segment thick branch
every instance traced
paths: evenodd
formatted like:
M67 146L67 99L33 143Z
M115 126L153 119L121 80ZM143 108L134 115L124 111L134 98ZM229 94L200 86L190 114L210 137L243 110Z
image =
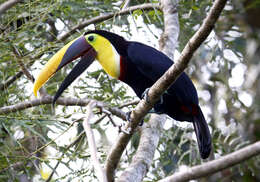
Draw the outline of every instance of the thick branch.
M225 5L227 0L216 0L213 5L207 17L204 22L200 28L190 40L187 44L182 52L180 57L176 63L172 66L169 69L150 89L148 95L151 104L146 103L144 100L141 100L131 114L131 123L129 123L128 127L131 128L131 132L128 134L123 133L119 136L118 140L112 149L107 160L106 171L107 175L113 175L114 172L123 152L127 145L133 133L139 122L147 113L159 99L162 94L170 87L187 66L192 56L195 51L202 43L207 37L210 33L213 28L215 23L220 15L221 12ZM111 162L113 159L115 162Z
M175 2L171 0L161 0L162 9L164 17L164 31L159 40L160 50L170 58L173 60L174 60L174 55L175 47L177 46L177 42L179 34L179 23L177 9L178 4L178 0L175 0Z
M6 12L7 10L11 8L18 3L22 1L20 0L11 0L7 1L0 5L0 16Z
M101 15L90 19L85 21L82 23L72 28L71 30L60 37L59 38L58 40L63 41L69 37L70 35L74 33L78 30L80 30L91 24L93 24L101 22L109 19L115 17L122 15L130 14L132 12L139 9L146 10L152 10L156 8L159 9L159 4L150 3L146 3L141 5L132 6L128 8L126 8L118 12L114 13L108 13L105 15Z
M226 155L218 159L204 163L200 165L189 168L187 171L179 172L162 180L159 181L161 182L171 182L169 181L176 182L182 182L186 181L200 178L214 173L233 166L260 154L260 141L243 148L243 149L234 152Z

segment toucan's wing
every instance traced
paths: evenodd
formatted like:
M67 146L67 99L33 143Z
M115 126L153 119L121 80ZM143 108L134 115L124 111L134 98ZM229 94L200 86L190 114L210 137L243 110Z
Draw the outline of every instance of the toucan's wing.
M158 80L168 69L173 63L173 61L164 54L161 52L149 46L136 42L130 42L128 46L127 52L128 54L128 58L137 68L143 75L154 82ZM194 104L198 104L198 98L196 90L192 82L188 76L184 73L182 73L174 83L168 90L168 93L177 97L180 102L189 104L190 103Z

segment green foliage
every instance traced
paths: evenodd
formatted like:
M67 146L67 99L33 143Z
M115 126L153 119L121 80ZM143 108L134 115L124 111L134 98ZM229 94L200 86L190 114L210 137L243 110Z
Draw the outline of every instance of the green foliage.
M199 91L200 105L205 107L207 119L211 127L213 140L214 152L217 157L237 150L260 139L259 133L259 111L260 105L259 96L259 30L253 29L237 15L243 16L248 7L242 8L243 4L234 1L229 3L219 20L214 29L214 33L207 39L194 56L192 62L187 70ZM21 63L25 65L31 73L36 74L52 55L67 43L87 30L94 29L92 25L78 30L63 41L60 40L61 35L69 31L74 27L89 19L109 13L120 11L121 4L114 0L97 0L55 1L51 0L35 1L24 0L17 4L0 17L0 111L4 107L35 99L32 93L32 84L24 74L17 75L21 70ZM23 173L29 178L35 178L39 177L41 166L49 166L50 170L56 171L54 179L58 181L82 180L95 181L96 177L91 166L90 154L81 123L76 120L85 115L85 108L76 106L68 107L56 106L55 110L49 105L43 105L0 115L0 181L18 181ZM197 145L192 135L192 129L180 127L174 123L171 128L163 131L154 161L145 180L150 181L156 181L179 170L184 166L188 167L202 163L197 150ZM93 68L82 75L63 95L75 98L88 98L104 102L110 106L118 107L137 98L131 93L129 87L111 78L100 68ZM118 31L112 28L120 28L122 35L132 36L133 30L129 23L130 17L136 23L139 17L143 19L144 24L136 24L135 29L145 28L156 37L154 27L163 30L163 13L156 9L146 11L137 9L129 15L121 15L95 24L95 28ZM208 0L203 1L195 0L189 1L181 0L178 9L181 32L179 40L178 50L182 50L192 35L197 31L212 5L212 1ZM121 120L114 116L109 117L100 110L96 109L92 127L97 137L98 153L101 157L101 162L104 162L118 131L112 124L111 120L120 126ZM257 157L230 169L215 181L222 179L229 181L259 181L259 167L260 159ZM74 65L70 64L49 80L45 87L49 95L54 95L58 86ZM136 133L132 139L131 146L123 156L119 170L123 170L127 163L131 161L139 144L140 134ZM158 1L131 1L130 6L145 3L158 3ZM249 5L257 8L260 1L256 0ZM231 79L241 75L240 84L235 84L236 79ZM123 111L130 111L134 106L123 107ZM213 181L208 177L205 181ZM0 0L0 5L6 1ZM57 169L53 168L58 162Z

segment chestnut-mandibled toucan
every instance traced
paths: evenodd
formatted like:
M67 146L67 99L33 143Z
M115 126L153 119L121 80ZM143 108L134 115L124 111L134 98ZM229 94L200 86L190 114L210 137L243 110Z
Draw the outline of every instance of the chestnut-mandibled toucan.
M60 69L67 64L79 57L81 58L79 62L72 70L62 83L57 92L54 98L53 104L66 88L96 59L97 59L104 69L109 75L126 83L133 89L140 99L145 90L153 85L174 62L161 52L151 47L138 42L127 41L122 37L116 34L107 31L97 30L88 32L76 39L70 42L56 53L47 63L40 73L36 81L35 81L33 90L35 95L42 85L54 74ZM201 157L204 159L209 156L211 149L211 137L207 123L199 106L197 92L192 82L186 74L182 73L167 91L162 95L161 100L154 105L154 111L158 113L164 113L168 115L172 118L181 121L193 122Z

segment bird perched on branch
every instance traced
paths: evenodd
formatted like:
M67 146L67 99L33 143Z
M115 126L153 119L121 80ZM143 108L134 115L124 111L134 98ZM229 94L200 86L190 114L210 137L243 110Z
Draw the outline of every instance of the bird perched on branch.
M96 58L109 75L126 83L133 89L139 98L143 98L145 91L155 83L168 69L174 62L161 52L151 47L138 42L127 41L122 37L116 34L107 31L97 30L88 32L76 39L70 42L57 52L47 63L40 73L34 85L34 94L37 95L37 92L43 84L59 70L67 64L80 57L81 58L77 65L72 70L62 83L57 91L53 101L53 104L62 93L81 73L85 71ZM197 92L192 82L186 74L182 73L178 78L162 96L160 100L154 106L154 111L157 113L165 113L175 120L192 122L194 127L201 157L204 159L209 156L211 149L211 137L207 123L199 106Z

